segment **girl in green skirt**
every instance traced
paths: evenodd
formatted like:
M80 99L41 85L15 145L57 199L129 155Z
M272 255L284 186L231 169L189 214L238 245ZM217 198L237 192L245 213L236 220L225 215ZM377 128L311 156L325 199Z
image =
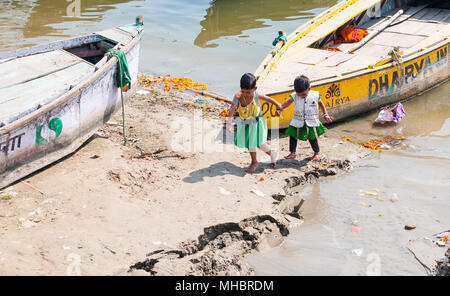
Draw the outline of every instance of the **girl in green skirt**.
M294 81L294 86L295 92L291 94L289 99L283 104L278 112L279 116L283 110L293 103L294 103L294 115L289 127L286 131L286 134L290 136L290 154L284 158L289 159L295 159L296 156L297 140L309 141L314 153L312 160L315 161L320 160L319 151L318 137L325 133L328 129L319 121L319 105L324 115L324 119L328 122L332 122L333 118L328 115L326 108L321 99L321 95L316 91L312 91L310 87L310 81L305 75L300 75Z
M237 118L237 132L235 138L235 145L241 148L248 148L251 156L251 163L246 172L252 173L256 171L258 165L256 153L256 148L259 148L271 157L271 167L276 168L277 152L269 147L266 142L268 132L266 118L262 116L261 109L260 98L275 105L278 111L282 106L276 101L270 97L256 93L256 78L252 73L247 73L242 76L240 83L241 90L235 95L233 101L229 114L229 118L227 122L227 128L228 132L233 133L232 119L236 109L239 115Z

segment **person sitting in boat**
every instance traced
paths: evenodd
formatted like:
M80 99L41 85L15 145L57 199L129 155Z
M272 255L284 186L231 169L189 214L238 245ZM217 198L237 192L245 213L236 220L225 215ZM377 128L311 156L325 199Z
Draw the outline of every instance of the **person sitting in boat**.
M286 35L284 31L280 30L278 33L279 34L274 40L272 44L274 46L276 46L280 41L283 42L282 45L283 47L286 43L287 45L287 40Z
M318 137L325 133L328 129L319 121L319 105L324 114L324 119L328 122L333 122L333 117L329 116L325 106L321 100L321 96L318 91L312 91L310 87L310 80L305 75L300 75L294 81L294 86L295 92L291 94L289 99L283 104L277 114L280 115L283 110L293 103L294 103L294 115L289 127L286 131L286 134L290 136L289 148L290 154L284 158L289 159L295 159L296 156L297 140L309 141L314 153L311 161L317 161L320 159L319 154L320 150L318 142Z
M261 113L261 109L260 98L276 106L277 110L282 106L273 99L265 95L256 93L256 78L252 73L247 73L242 76L240 83L241 90L235 95L231 106L227 123L227 129L230 134L234 132L232 122L234 113L237 109L239 115L237 118L237 132L235 136L235 144L237 147L250 149L251 163L246 172L252 173L256 171L258 164L256 152L257 147L270 156L271 160L271 167L275 168L278 154L266 144L268 131L266 119Z

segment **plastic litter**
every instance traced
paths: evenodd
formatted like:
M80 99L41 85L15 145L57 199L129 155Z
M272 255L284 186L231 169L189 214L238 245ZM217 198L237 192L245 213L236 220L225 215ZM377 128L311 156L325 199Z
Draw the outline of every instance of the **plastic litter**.
M358 256L361 256L363 254L363 250L365 249L361 248L360 249L356 249L352 250L352 254L354 254Z
M258 190L254 187L251 191L253 193L261 197L264 197L264 193L262 193L262 192Z
M445 247L446 246L446 242L442 241L436 241L436 244L441 247Z
M361 229L360 227L354 226L352 224L351 229L351 231L354 233L360 233Z
M395 193L393 193L393 195L390 200L392 201L390 202L398 202L399 200L398 195Z
M21 222L21 226L24 228L29 228L37 225L38 224L27 219L21 218L20 217L19 222Z
M231 195L232 193L221 187L219 187L219 192L223 195Z
M135 92L140 95L145 95L151 93L149 91L142 90Z
M389 122L393 122L397 123L403 119L406 115L406 114L401 103L398 103L395 107L391 108L389 107L385 107L381 109L379 113L377 118L375 119L375 123L382 124Z

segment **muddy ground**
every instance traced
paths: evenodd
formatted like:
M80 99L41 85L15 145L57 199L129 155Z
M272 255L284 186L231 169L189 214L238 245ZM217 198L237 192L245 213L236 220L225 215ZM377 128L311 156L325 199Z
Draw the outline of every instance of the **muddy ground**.
M9 197L0 200L0 275L121 275L125 274L180 275L252 275L252 269L239 261L250 252L260 252L279 245L292 228L302 224L301 209L302 199L299 193L303 184L316 182L331 175L339 175L349 171L362 159L376 153L327 133L320 140L322 159L318 162L310 162L312 152L308 143L299 143L297 160L279 160L277 169L269 169L269 158L259 152L260 166L255 174L245 174L250 158L245 150L235 151L232 144L221 145L224 119L217 115L227 104L185 95L163 94L158 91L151 91L145 94L135 93L126 104L126 133L129 143L123 147L121 111L75 153L4 190L1 195ZM190 133L203 135L203 139L215 138L220 145L211 149L211 143L206 140L179 149L182 136ZM288 138L282 135L279 141L271 140L268 144L279 147L280 158L288 154ZM201 117L204 129L195 128Z

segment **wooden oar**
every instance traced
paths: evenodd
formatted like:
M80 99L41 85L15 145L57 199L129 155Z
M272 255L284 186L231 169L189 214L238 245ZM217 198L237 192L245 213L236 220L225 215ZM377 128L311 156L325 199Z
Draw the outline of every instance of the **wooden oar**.
M368 35L361 41L357 43L352 47L348 49L343 51L343 53L352 53L363 46L380 33L401 15L403 14L403 10L400 10L378 28Z
M228 103L232 103L232 100L229 99L221 96L212 94L204 91L195 90L193 89L188 88L186 89L195 93L201 94L201 95L214 98L214 99L224 101Z

